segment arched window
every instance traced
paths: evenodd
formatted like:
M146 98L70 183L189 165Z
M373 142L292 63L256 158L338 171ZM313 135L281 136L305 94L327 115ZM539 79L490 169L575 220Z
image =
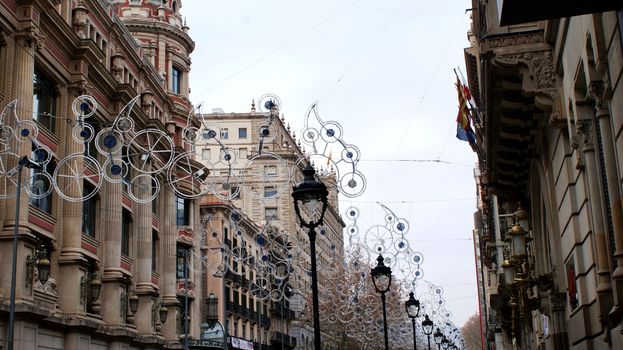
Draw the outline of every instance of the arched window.
M174 1L172 3L172 11L175 15L177 12L177 3L178 2Z

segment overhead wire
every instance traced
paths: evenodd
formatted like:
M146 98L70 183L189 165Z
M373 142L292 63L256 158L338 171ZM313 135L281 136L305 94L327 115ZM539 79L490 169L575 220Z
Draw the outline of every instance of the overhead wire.
M454 40L447 40L447 44L430 78L425 86L424 92L418 101L412 115L406 127L402 128L403 130L401 137L399 138L391 158L392 160L396 156L406 136L417 116L421 106L428 93L433 82L434 82L438 72L444 62L448 52ZM390 167L385 167L376 187L372 193L373 197L378 191L378 190L382 185L385 177ZM457 21L457 25L450 36L454 39L458 30L463 23L463 21ZM467 15L462 14L462 19Z
M400 4L400 5L389 18L381 27L377 32L364 46L357 56L350 62L346 68L335 82L319 100L320 101L325 100L339 83L342 82L343 79L356 64L364 55L374 42L376 42L381 35L389 25L393 22L408 0L406 0Z
M337 11L320 21L316 23L299 34L284 42L282 44L271 50L224 78L219 81L205 90L194 96L196 98L202 96L216 88L250 68L256 64L264 60L280 50L296 41L344 12L353 7L353 6L362 0L354 0L346 6Z

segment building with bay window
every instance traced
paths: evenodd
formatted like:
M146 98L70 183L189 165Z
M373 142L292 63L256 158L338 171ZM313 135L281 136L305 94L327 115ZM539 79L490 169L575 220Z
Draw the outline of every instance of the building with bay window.
M98 151L97 139L80 144L72 132L79 121L88 124L94 133L110 127L122 108L137 96L136 105L128 114L136 130L152 130L168 135L173 141L176 155L185 150L181 135L192 107L188 99L188 73L194 44L180 15L181 1L123 0L65 0L43 1L1 0L0 5L0 105L2 109L16 99L15 118L37 126L36 143L49 148L51 158L44 168L24 170L22 180L29 190L16 191L15 183L7 180L15 173L2 172L0 211L0 345L3 349L8 343L9 307L14 227L18 228L15 295L14 349L147 349L180 348L187 328L189 337L199 338L202 312L200 275L196 267L200 265L199 206L192 200L177 198L167 184L166 174L155 172L150 177L162 185L157 196L149 201L135 201L129 191L142 174L128 163L136 145L129 145L117 162L124 162L123 181L102 181L98 176L86 176L79 188L84 200L69 200L56 191L44 192L46 176L67 165L70 155L79 159L94 159L104 165L107 156ZM4 170L15 168L17 156L27 155L36 162L41 155L30 143L4 140L0 160ZM88 120L77 120L71 103L80 95L93 96L98 108ZM49 280L37 281L37 265L44 257L50 260ZM10 115L2 121L3 130L23 130ZM14 221L19 207L19 220Z

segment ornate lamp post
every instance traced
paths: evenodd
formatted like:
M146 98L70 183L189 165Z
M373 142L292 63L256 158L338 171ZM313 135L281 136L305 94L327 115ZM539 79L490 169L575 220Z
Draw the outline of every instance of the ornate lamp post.
M327 205L328 190L323 183L315 179L315 169L309 163L303 170L304 180L293 187L292 196L294 200L295 211L301 227L307 227L310 244L312 283L313 320L314 326L314 340L315 350L321 350L319 311L317 276L316 251L315 243L316 241L316 233L315 228L322 224ZM307 207L307 222L301 214L301 206ZM319 215L315 215L315 209L321 204Z
M409 299L405 302L405 306L408 317L411 318L413 330L413 349L415 350L417 349L416 338L416 328L415 319L419 316L420 306L420 301L414 298L414 293L410 291L409 295Z
M441 343L441 347L443 350L447 350L449 346L450 341L449 341L445 335L444 335L442 340Z
M384 259L381 254L377 258L377 266L372 269L371 273L374 285L376 292L381 294L382 303L383 311L384 333L384 338L385 350L389 350L388 341L387 321L386 312L386 298L385 294L390 288L392 276L391 275L391 268L385 265L384 264Z
M433 334L434 340L438 347L438 350L441 350L441 344L444 337L444 334L439 330L441 329L437 328L435 333Z
M433 321L431 320L430 319L428 315L425 315L425 319L422 323L422 327L423 331L427 336L428 344L428 350L431 350L430 341L430 335L432 334L433 326Z

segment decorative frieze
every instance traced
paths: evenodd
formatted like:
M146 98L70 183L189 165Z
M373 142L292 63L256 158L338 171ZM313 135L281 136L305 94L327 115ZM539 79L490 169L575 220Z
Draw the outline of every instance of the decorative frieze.
M490 48L504 47L538 43L544 42L543 34L539 33L537 34L508 36L497 38L490 39L487 41Z

